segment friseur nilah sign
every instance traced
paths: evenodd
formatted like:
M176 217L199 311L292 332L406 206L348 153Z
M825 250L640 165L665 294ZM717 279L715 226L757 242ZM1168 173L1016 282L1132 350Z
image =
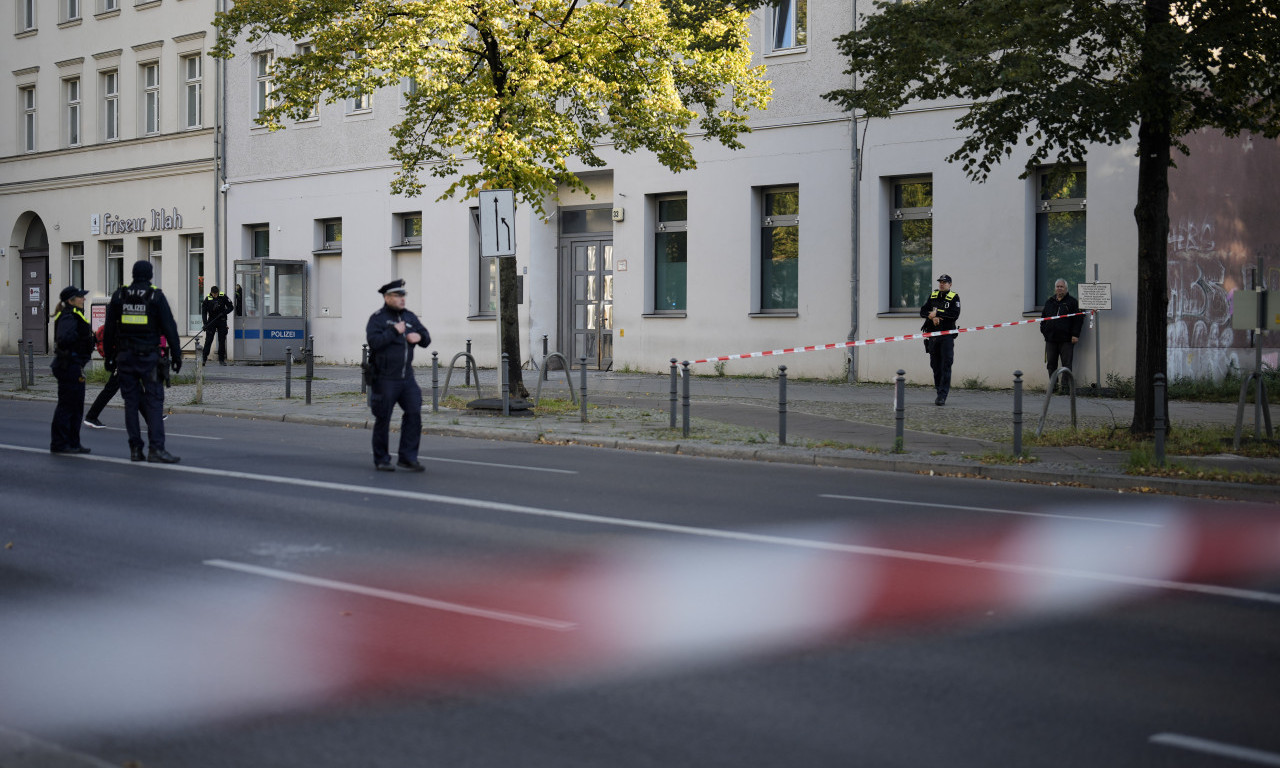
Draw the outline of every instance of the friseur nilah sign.
M151 209L149 217L126 218L108 212L91 215L91 235L117 235L142 232L175 230L183 228L183 218L175 206L170 213L166 208Z

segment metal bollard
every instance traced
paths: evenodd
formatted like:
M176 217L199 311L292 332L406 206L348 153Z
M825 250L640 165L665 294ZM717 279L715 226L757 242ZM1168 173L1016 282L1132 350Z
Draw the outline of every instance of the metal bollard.
M438 358L438 352L432 351L432 403L433 413L438 413L439 409L439 386L438 373L439 369Z
M204 363L203 355L200 352L200 347L199 334L197 334L195 343L196 389L194 400L197 404L203 403ZM180 348L176 353L180 357L182 353Z
M683 381L682 422L683 436L688 438L690 430L690 365L689 361L682 361L683 370L682 373Z
M28 386L34 386L35 377L34 370L34 340L27 340L27 376Z
M779 444L786 445L786 427L787 401L786 397L787 367L784 365L779 366Z
M548 335L543 333L542 340L542 358L543 362L542 369L539 371L543 381L547 381L546 362L549 354L548 343Z
M501 393L502 411L504 416L510 416L509 399L509 373L508 369L509 359L509 353L503 352L501 358Z
M1023 392L1022 371L1016 369L1014 377L1013 436L1013 451L1015 458L1020 458L1022 454Z
M905 395L905 370L899 368L895 382L895 430L894 453L904 453L904 429L905 407L904 401Z
M20 378L20 389L25 390L29 387L26 373L24 349L25 341L20 339L18 342L18 367Z
M286 347L285 370L285 399L291 399L291 382L293 357L291 347Z
M312 381L314 377L314 336L310 336L307 343L306 354L305 400L306 405L312 404Z
M588 420L587 413L587 370L586 366L587 358L584 356L580 356L580 396L581 422L585 424Z
M368 343L362 345L361 378L361 386L360 390L361 394L367 394L367 385L364 374L364 371L369 362L369 352Z
M677 410L678 382L677 358L670 358L670 415L669 428L674 430L676 428Z
M1166 380L1165 375L1157 373L1155 377L1155 397L1154 432L1155 458L1157 465L1163 467L1165 463L1166 404L1165 400Z
M472 340L468 337L466 340L466 347L465 349L467 356L464 362L464 386L470 386L471 382L471 358ZM477 372L477 386L478 384L478 370Z

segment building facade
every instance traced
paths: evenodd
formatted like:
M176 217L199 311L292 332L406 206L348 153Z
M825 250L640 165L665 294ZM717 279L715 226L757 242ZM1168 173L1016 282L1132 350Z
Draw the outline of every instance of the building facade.
M130 282L130 265L140 258L153 262L156 284L167 294L183 335L200 330L199 300L206 287L205 276L216 274L218 198L215 173L218 102L217 69L204 53L213 41L214 0L18 0L16 14L0 14L1 57L9 80L6 96L14 117L0 121L0 269L7 283L0 295L0 350L12 352L20 339L33 341L36 351L48 348L50 321L60 289L70 283L90 290L89 302L102 303L121 284Z

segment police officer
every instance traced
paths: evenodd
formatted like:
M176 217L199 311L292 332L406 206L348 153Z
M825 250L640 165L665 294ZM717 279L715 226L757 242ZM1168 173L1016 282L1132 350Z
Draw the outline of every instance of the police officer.
M203 330L207 334L202 353L202 362L207 364L210 350L216 332L218 344L217 349L219 364L226 366L226 339L228 331L227 317L234 310L234 306L229 298L224 294L220 294L218 286L212 286L208 297L202 302L201 307Z
M89 322L83 312L85 291L69 285L61 291L59 308L54 318L55 358L50 367L58 383L58 398L51 427L51 452L57 454L87 454L91 451L80 442L81 422L84 410L85 384L83 369L88 362L94 348L94 336Z
M158 366L160 359L160 337L164 336L170 349L176 350L170 365L175 373L180 370L182 361L176 324L164 294L151 283L153 268L149 261L137 261L132 268L133 283L115 291L108 307L104 335L104 348L108 369L117 371L125 407L125 423L129 438L131 460L176 464L180 459L166 451L163 412L164 389ZM144 457L139 421L140 411L144 414L148 425L149 450Z
M411 472L421 472L425 468L417 461L421 432L422 397L412 366L415 347L428 347L431 336L414 313L405 309L406 293L404 280L398 279L378 288L384 299L384 306L372 315L367 323L366 334L374 380L369 389L369 403L375 418L372 440L374 464L378 471L394 471L396 466ZM389 423L395 404L401 405L402 413L397 465L392 465L389 450Z
M926 319L921 330L936 332L956 329L961 309L959 294L951 290L952 279L947 273L938 277L938 289L932 292L929 299L920 310L920 316ZM954 352L955 334L930 337L930 362L933 373L936 394L935 405L944 406L949 393Z

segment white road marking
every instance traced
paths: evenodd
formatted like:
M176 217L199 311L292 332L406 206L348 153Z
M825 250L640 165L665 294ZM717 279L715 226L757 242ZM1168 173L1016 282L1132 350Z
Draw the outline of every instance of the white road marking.
M444 458L419 455L419 461L428 461L463 464L500 468L564 474L580 474L576 471L560 469L498 463Z
M335 491L371 496L379 496L476 509L720 540L871 556L1004 572L1081 579L1126 586L1196 593L1276 604L1280 604L1280 594L1211 585L1082 570L986 561L863 545L698 527L623 518L618 518L542 508L510 503L375 486L368 486L176 464L131 463L128 459L90 455L84 456L71 455L67 458L129 465L145 469ZM48 451L31 447L0 444L0 449L40 454Z
M1040 517L1092 522L1099 522L1157 528L1163 528L1163 524L1129 520L1058 514L1026 511L924 502L885 498L830 494L820 494L820 498L861 501L892 504L985 512L999 514Z
M200 439L220 441L225 438L219 437L207 436L173 432L166 429L166 437L180 437L194 439ZM128 430L123 427L105 426L100 428L86 427L82 428L94 431L107 430L124 432ZM141 422L140 427L144 435L146 434L146 424Z
M1266 766L1280 766L1280 754L1178 734L1170 733L1155 734L1149 739L1151 743L1174 747Z
M212 559L202 562L206 565L289 582L360 595L427 608L556 631L568 631L578 628L576 623L517 613L493 610L436 600L419 596L285 571L218 559Z

